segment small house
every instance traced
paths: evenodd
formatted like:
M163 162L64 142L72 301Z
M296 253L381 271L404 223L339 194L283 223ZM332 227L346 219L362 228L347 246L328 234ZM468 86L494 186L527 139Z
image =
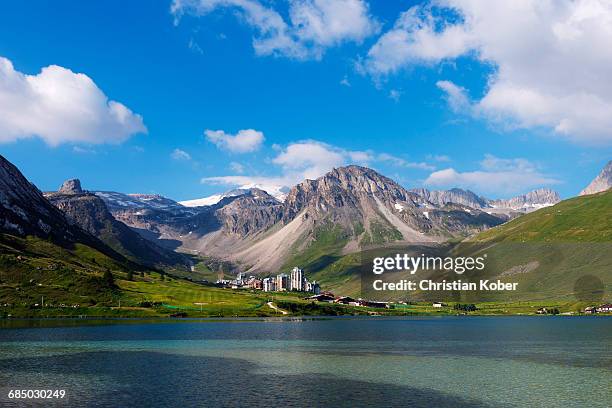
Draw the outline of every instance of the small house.
M360 300L359 304L364 307L377 308L388 308L389 306L388 302L384 302L365 300Z
M348 296L341 296L343 297L339 297L334 300L334 303L338 303L345 304L355 303L355 299L352 298Z
M327 294L318 294L320 295L315 295L307 297L304 299L315 301L332 303L335 299L334 296L331 296Z

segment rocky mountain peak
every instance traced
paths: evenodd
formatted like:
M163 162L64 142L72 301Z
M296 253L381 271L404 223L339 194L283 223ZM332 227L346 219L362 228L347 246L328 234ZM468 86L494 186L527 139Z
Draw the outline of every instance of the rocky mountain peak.
M519 196L504 200L489 200L489 204L493 207L500 208L520 209L529 208L539 208L552 205L558 203L561 199L557 192L548 188L540 188Z
M295 200L298 196L311 196L314 194L322 195L330 199L339 198L337 197L344 194L357 195L363 194L372 195L391 195L398 199L405 200L409 195L404 188L400 186L392 180L382 175L371 169L355 165L336 168L315 180L306 180L292 188L286 200L290 202Z
M580 195L592 194L608 190L608 189L612 188L612 160L610 160L595 179L583 190L581 191Z
M283 206L278 200L261 189L251 188L241 195L230 197L225 197L218 203L213 206L215 216L224 226L225 231L243 237L265 230L273 225L280 220Z
M546 188L541 188L534 190L525 194L526 201L529 203L536 204L555 203L560 201L560 197L558 193L552 189Z
M371 169L355 165L352 165L344 167L336 168L319 179L326 183L336 183L345 188L349 188L358 191L372 194L382 191L397 190L404 190L392 180L382 175Z
M459 204L473 208L483 208L488 207L486 199L477 195L471 191L455 188L448 190L437 190L431 191L425 188L411 189L410 191L424 198L436 206L443 206L447 204Z
M58 191L59 193L64 194L79 194L83 193L83 191L81 187L81 183L79 179L71 179L64 181L64 182Z
M336 168L315 180L306 180L292 188L285 200L284 220L290 220L305 208L308 207L317 211L325 211L330 208L349 208L356 209L360 208L360 203L365 199L377 199L386 203L394 203L399 201L412 203L416 196L409 193L402 187L393 181L371 169L354 165Z
M259 206L262 205L280 205L279 201L265 191L257 188L253 188L249 189L245 189L243 194L238 195L228 196L223 198L216 204L212 207L221 208L229 206L238 207L243 207L251 205Z

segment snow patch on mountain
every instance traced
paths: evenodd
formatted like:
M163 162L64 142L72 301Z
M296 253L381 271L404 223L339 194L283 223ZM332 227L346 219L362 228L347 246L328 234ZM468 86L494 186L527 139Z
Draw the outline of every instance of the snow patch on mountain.
M188 200L177 202L186 207L192 207L211 206L219 203L224 198L241 196L255 189L262 190L269 194L282 203L285 199L288 191L287 187L279 186L272 188L266 185L267 189L258 184L250 184L237 189L231 190L225 193L217 194L197 199Z

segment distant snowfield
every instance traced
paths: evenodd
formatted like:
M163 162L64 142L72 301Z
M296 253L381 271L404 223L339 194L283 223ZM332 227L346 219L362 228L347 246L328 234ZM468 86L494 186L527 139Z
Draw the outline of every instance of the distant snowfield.
M284 188L270 189L266 190L259 185L253 184L254 185L244 186L238 189L232 190L228 192L220 194L216 194L206 197L191 200L179 201L178 203L186 207L210 206L219 203L223 198L239 196L245 194L252 188L256 188L265 191L272 196L283 203L287 195Z
M207 197L197 199L182 201L177 202L186 207L191 207L208 206L216 204L225 196L221 194L217 194Z

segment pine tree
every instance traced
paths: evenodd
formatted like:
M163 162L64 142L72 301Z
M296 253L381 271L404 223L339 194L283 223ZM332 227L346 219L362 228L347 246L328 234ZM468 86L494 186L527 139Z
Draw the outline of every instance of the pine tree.
M108 269L106 269L104 273L103 279L106 284L109 288L113 288L116 287L114 280L114 278L110 270Z

